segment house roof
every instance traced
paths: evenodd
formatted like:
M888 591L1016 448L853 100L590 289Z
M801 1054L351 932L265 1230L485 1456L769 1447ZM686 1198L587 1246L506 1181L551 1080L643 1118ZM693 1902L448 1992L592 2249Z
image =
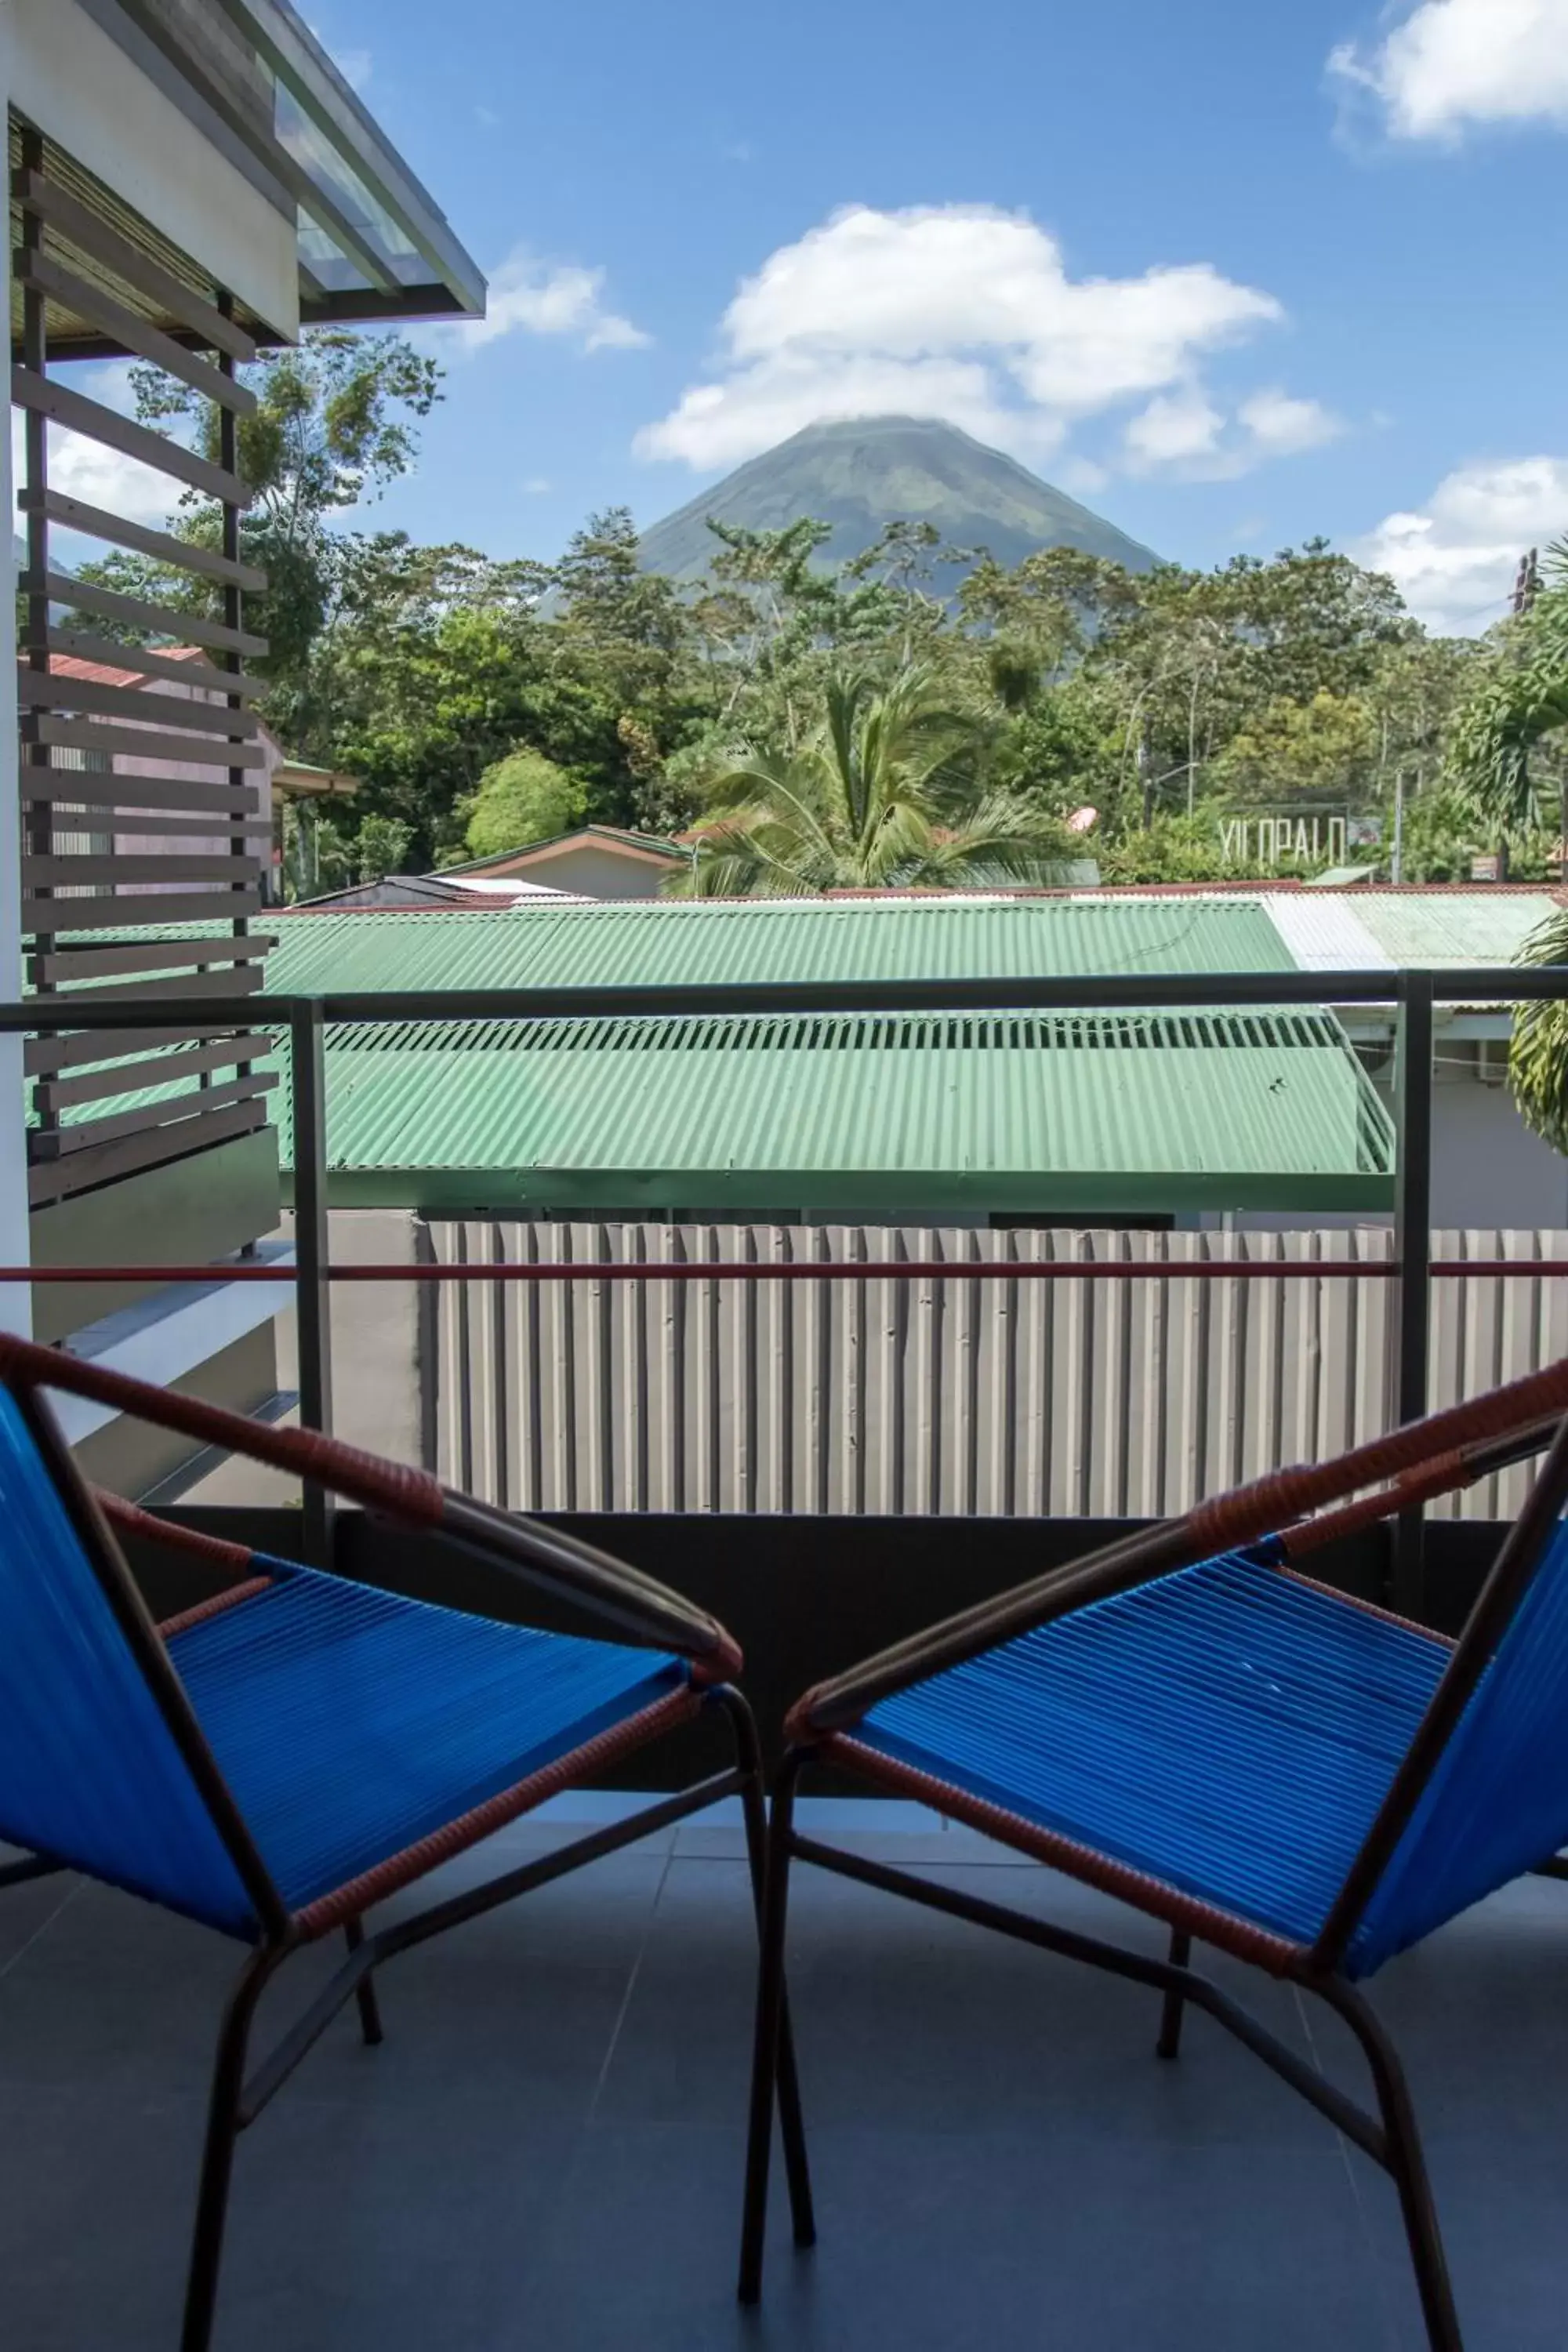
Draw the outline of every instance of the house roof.
M1393 1139L1388 1120L1336 1021L1320 1013L588 1020L556 1023L407 1024L327 1031L327 1125L332 1198L348 1202L414 1202L432 1210L551 1208L597 1213L683 1211L739 1218L784 1210L874 1217L917 1211L1138 1213L1217 1207L1377 1213L1392 1204ZM286 1163L289 1134L287 1080L271 1101Z
M499 912L385 910L280 912L266 984L274 993L323 993L430 988L697 984L737 982L1015 977L1139 971L1177 973L1291 970L1294 960L1261 907L1228 897L1206 900L931 897L913 899L552 903Z
M591 824L488 857L441 869L444 876L501 876L521 866L552 860L583 845L591 845L640 862L680 866L688 863L688 853L668 839L626 829Z

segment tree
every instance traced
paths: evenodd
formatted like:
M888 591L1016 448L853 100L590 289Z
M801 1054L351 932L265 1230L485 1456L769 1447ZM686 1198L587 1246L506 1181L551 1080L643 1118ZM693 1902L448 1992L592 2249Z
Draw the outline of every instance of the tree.
M1249 800L1288 800L1293 796L1362 804L1375 782L1378 737L1374 714L1363 698L1320 690L1308 702L1277 699L1238 729L1215 763L1215 777L1226 789Z
M583 783L540 751L523 745L485 771L476 793L467 804L466 845L472 858L489 857L569 832L583 822L587 798Z
M1515 1102L1526 1124L1560 1152L1568 1153L1568 1004L1561 1000L1542 1000L1516 1006L1508 1074ZM1535 965L1568 964L1568 909L1559 908L1537 928L1521 949L1517 961Z
M1496 664L1461 709L1453 730L1449 764L1455 780L1496 826L1511 835L1542 822L1544 770L1550 771L1559 796L1564 835L1568 838L1568 772L1550 754L1562 747L1554 741L1568 726L1568 541L1551 549L1546 566L1549 585L1528 614L1506 628Z
M1005 879L1039 882L1059 878L1073 852L1069 835L1035 803L991 782L988 771L995 731L992 721L949 702L938 674L926 665L898 672L885 686L868 670L837 669L826 681L818 721L798 749L747 745L714 765L702 782L710 811L691 868L669 885L673 895L797 896L834 889L911 887L951 888Z
M268 352L240 373L258 404L237 423L238 470L253 494L240 524L240 555L268 572L268 589L247 602L248 623L270 643L256 669L274 681L298 687L326 621L342 551L332 522L408 471L417 456L417 425L440 397L441 366L396 335L365 336L342 327L309 329L298 347ZM206 456L218 457L219 415L201 394L153 366L139 363L131 370L137 414L146 423L195 422ZM216 591L176 568L117 555L99 575L163 603L211 614ZM221 545L222 509L193 490L184 494L176 534L210 549Z

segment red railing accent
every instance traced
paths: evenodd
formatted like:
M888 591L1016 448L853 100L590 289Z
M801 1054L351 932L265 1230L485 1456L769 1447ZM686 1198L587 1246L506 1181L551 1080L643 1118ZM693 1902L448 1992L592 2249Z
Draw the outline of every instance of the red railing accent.
M1400 1276L1401 1263L1392 1259L1165 1260L938 1260L649 1261L483 1262L331 1265L321 1268L326 1279L345 1283L415 1282L735 1281L977 1280L1270 1280L1279 1278L1389 1279ZM294 1265L221 1264L142 1266L0 1267L0 1284L142 1284L247 1282L293 1286L297 1276ZM1428 1270L1435 1278L1568 1277L1568 1260L1560 1259L1435 1260Z

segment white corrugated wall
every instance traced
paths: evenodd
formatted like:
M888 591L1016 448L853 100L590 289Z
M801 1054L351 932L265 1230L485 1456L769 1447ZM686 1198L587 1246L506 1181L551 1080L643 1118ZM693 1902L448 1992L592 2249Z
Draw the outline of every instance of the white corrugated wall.
M1283 1463L1326 1458L1384 1427L1393 1286L1384 1276L1310 1274L1235 1280L1183 1274L1193 1262L1236 1256L1253 1263L1388 1262L1387 1230L1215 1234L951 1231L928 1228L550 1224L480 1220L431 1223L428 1239L438 1261L583 1261L584 1276L570 1282L440 1285L435 1315L440 1474L496 1502L521 1509L1164 1517ZM1531 1261L1568 1258L1568 1231L1436 1233L1437 1258L1520 1259L1519 1276L1442 1279L1434 1285L1433 1406L1458 1401L1568 1352L1568 1279L1531 1273ZM839 1282L596 1280L595 1261L757 1263L815 1258L856 1264L864 1273ZM1085 1259L1159 1262L1161 1274L1123 1279L963 1278L966 1263ZM1516 1470L1438 1509L1489 1519L1516 1509L1527 1474ZM952 1274L900 1278L898 1261L951 1264Z

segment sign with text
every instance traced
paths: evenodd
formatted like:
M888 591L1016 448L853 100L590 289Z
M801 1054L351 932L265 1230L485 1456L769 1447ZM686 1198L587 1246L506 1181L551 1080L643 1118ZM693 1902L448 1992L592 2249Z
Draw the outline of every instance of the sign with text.
M1334 866L1347 864L1351 852L1381 844L1382 825L1378 819L1353 816L1342 808L1335 811L1268 811L1218 818L1215 824L1226 861L1246 868L1276 870L1293 866Z

